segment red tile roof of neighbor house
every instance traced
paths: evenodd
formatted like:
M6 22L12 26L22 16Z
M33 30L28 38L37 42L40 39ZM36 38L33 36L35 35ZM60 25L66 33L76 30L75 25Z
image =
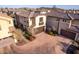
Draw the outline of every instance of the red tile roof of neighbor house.
M12 18L11 19L13 18L4 13L0 13L0 16L8 18Z
M29 17L30 12L16 12L16 13L18 16Z
M8 12L8 9L2 9L2 11L7 12Z
M17 10L13 8L9 8L6 10L11 11L15 11Z
M65 19L69 19L69 20L73 18L74 19L79 19L79 15L78 14L68 13L61 12L53 10L52 11L45 14L42 14L38 12L33 11L35 12L25 11L23 11L17 12L17 15L25 17L35 17L39 15L43 15L56 17Z
M47 14L37 13L31 12L29 16L30 17L34 17L42 15L46 15Z

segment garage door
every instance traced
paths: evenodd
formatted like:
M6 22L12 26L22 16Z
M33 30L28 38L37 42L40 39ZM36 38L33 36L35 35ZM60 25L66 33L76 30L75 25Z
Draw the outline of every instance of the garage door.
M66 37L74 40L75 38L76 33L75 33L65 30L62 29L61 31L61 35L65 36Z
M44 31L44 27L41 27L37 28L34 30L35 34L36 34L40 33Z

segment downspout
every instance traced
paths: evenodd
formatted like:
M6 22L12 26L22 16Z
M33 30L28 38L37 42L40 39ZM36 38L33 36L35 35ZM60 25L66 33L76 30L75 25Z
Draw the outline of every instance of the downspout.
M46 28L47 24L46 26L47 20L47 14L46 16L45 25L44 30L46 33Z
M69 27L70 28L72 24L72 20L70 20Z
M78 38L78 33L76 33L75 40L79 39Z
M70 19L71 19L69 23L69 28L70 28L72 24L72 20L74 20L74 19L69 13L68 15Z
M58 28L57 29L59 35L60 33L60 20L62 19L59 19L58 22Z

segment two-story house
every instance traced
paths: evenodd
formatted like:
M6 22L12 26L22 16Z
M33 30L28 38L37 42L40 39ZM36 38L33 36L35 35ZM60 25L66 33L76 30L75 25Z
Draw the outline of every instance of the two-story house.
M78 39L78 34L77 34L79 30L77 24L78 26L78 21L79 23L78 18L79 15L71 14L70 14L59 12L52 11L51 13L48 13L46 24L46 30L51 31L51 30L59 32L57 33L59 34L69 38L76 40ZM74 26L75 24L75 28ZM73 29L75 30L72 30Z
M11 45L14 41L12 35L11 31L10 33L10 28L14 26L13 23L13 19L10 17L4 14L0 14L0 52L4 52L2 50L6 49L3 47L8 47L9 49L9 45ZM2 49L3 48L5 49Z
M9 28L12 27L13 27L13 19L10 17L4 14L0 14L0 39L11 36L12 35L9 31Z
M79 40L79 14L69 14L69 16L70 16L72 20L71 19L70 25L68 30L72 31L75 35L75 40Z
M46 24L46 14L44 13L30 12L18 12L16 16L16 22L18 26L19 27L23 29L23 30L27 30L33 34L36 34L41 32L44 31Z
M60 22L68 22L69 23L70 20L70 17L68 17L68 15L66 13L61 13L62 12L52 11L51 12L47 14L46 28L49 31L49 30L57 31L59 35L60 34L60 31L59 28L60 28L60 26L63 28L66 28L66 27L63 27L63 25L62 26L60 25ZM69 27L67 26L67 27ZM60 26L59 26L60 25Z

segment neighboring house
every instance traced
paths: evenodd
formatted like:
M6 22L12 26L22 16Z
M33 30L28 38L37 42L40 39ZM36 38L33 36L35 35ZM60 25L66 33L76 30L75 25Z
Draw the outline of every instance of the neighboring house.
M66 37L70 38L74 40L78 40L79 38L78 39L79 35L79 17L78 19L79 15L77 14L72 14L56 11L52 11L54 10L51 11L47 13L43 12L44 13L38 12L18 12L16 15L16 22L17 26L23 30L27 30L33 34L33 35L41 32L46 30L47 31L54 31L58 32L59 35L62 35Z
M58 33L60 34L59 27L61 26L63 28L65 29L66 27L63 27L63 25L62 26L60 25L60 22L62 22L65 23L66 22L66 23L70 21L70 19L67 14L64 13L58 12L57 11L53 11L47 14L46 28L47 30L54 30L54 31L58 31ZM67 26L68 27L68 26Z
M6 15L2 14L0 14L0 39L5 38L13 35L9 32L9 28L12 27L13 27L13 19L10 17Z
M54 30L52 31L57 31L58 33L59 34L72 39L75 40L73 39L77 40L79 36L78 31L79 33L78 24L79 24L78 21L79 23L78 18L79 15L76 15L72 16L72 14L70 14L59 12L52 11L51 13L48 13L46 24L46 30L49 31ZM76 16L77 18L78 19L75 18ZM75 17L74 18L74 16L75 16ZM76 22L77 22L77 23L76 24ZM72 30L73 29L75 30Z
M4 47L8 46L13 43L14 39L13 41L12 33L10 32L10 28L14 26L13 23L13 19L10 17L4 14L0 14L0 50L3 46Z
M44 29L46 25L46 17L45 13L43 14L36 12L38 13L34 12L19 12L18 14L17 12L16 18L16 22L18 26L19 27L23 29L23 30L27 30L33 34L36 34L41 32L45 30Z
M72 31L75 35L74 34L75 40L79 40L79 14L69 14L69 16L70 16L72 20L71 19L69 31Z
M66 10L66 14L67 13L79 14L79 10Z

